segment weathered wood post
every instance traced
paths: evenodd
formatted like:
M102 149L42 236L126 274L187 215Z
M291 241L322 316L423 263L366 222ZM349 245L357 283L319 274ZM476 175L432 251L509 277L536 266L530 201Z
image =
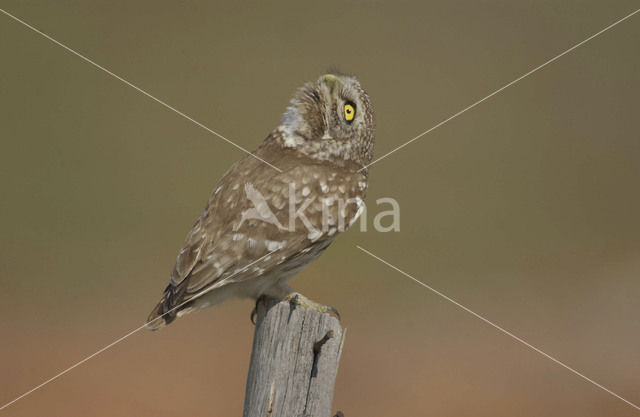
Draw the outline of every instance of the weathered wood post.
M257 304L257 319L247 383L243 417L330 417L334 386L344 339L344 332L338 320L330 315L271 299L264 299Z

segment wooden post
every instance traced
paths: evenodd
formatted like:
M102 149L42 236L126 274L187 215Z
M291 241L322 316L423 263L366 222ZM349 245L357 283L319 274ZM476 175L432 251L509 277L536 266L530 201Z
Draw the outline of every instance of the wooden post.
M344 339L344 332L338 320L328 314L271 299L264 299L257 304L257 319L249 371L247 381L243 417L330 417L334 386Z

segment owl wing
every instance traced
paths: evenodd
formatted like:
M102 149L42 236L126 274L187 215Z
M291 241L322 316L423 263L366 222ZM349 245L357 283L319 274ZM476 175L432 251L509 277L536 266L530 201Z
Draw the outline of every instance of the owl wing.
M163 297L149 317L149 322L161 316L165 319L155 321L159 327L172 321L180 310L188 308L191 301L210 291L228 284L255 278L287 265L301 265L295 260L310 253L317 257L331 242L336 234L348 227L357 216L366 186L366 178L356 172L318 163L300 155L290 153L288 159L286 153L276 161L282 173L253 158L247 156L231 168L218 184L202 214L189 233L179 254ZM323 215L322 203L327 200L351 200L343 206L336 204L326 207ZM345 224L340 229L339 218L342 213ZM289 205L295 200L293 212Z

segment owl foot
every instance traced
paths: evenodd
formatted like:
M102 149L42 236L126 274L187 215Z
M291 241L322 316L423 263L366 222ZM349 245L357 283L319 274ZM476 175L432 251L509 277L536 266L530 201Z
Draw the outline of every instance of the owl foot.
M340 315L338 311L333 307L320 304L309 299L301 294L295 292L291 292L282 299L289 302L293 306L300 306L306 308L312 309L321 313L326 313L334 317L340 321Z
M264 300L265 296L264 295L259 297L258 297L255 302L255 305L250 315L250 319L252 323L252 324L256 325L257 314L258 304Z

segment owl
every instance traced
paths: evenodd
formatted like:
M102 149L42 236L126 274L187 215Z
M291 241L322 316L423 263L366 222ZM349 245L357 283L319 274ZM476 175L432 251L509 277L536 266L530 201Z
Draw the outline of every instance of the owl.
M214 189L204 209L187 236L183 247L177 257L170 279L161 299L148 317L147 326L154 330L164 327L176 318L235 297L258 299L263 296L284 300L323 312L336 313L332 308L314 302L295 292L286 282L321 254L339 234L347 229L361 213L367 187L368 171L366 167L372 158L375 138L374 117L370 99L355 77L331 73L322 76L298 89L285 112L281 124L269 134L257 150L243 157L227 171Z

